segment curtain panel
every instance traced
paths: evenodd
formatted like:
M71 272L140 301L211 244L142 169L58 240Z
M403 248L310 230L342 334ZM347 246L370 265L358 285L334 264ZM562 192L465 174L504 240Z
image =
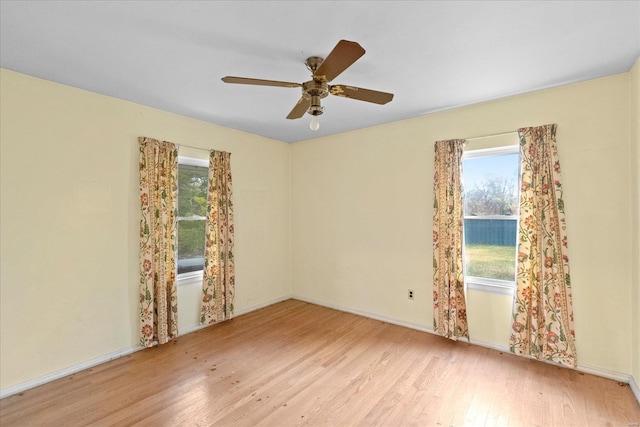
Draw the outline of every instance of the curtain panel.
M518 240L517 289L514 300L510 347L512 352L572 367L577 367L572 299L562 182L556 142L556 124L519 129L521 170L520 214Z
M434 303L434 331L454 341L459 337L469 337L464 286L463 257L463 222L462 169L462 157L465 140L457 140L439 141L435 142L434 181L433 251L434 287L433 297Z
M139 166L141 211L140 230L140 275L139 288L140 344L145 347L151 347L154 343L163 344L178 335L177 320L176 270L175 251L177 232L177 163L178 155L176 146L171 143L148 138L139 137Z
M207 213L205 229L205 254L203 280L203 294L201 306L201 324L208 324L230 319L234 314L235 275L233 249L234 241L234 230L232 192L232 179L230 159L231 153L212 150L209 157L209 184L207 200Z

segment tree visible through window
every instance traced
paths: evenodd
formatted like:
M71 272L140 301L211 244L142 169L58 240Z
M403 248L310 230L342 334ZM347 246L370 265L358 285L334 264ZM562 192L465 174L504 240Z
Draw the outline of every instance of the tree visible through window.
M518 146L497 149L481 150L465 152L463 159L463 169L465 261L465 275L471 283L494 284L498 281L510 282L511 287L515 283L518 199L518 177L519 163Z
M204 161L193 159L186 160L181 157L178 169L178 193L177 268L179 274L203 270L205 235L205 225L207 198L208 176L208 167L202 165Z

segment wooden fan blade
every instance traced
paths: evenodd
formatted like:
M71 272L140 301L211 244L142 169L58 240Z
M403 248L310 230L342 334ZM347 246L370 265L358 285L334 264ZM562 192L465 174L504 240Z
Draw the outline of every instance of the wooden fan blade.
M354 99L374 103L383 105L389 102L393 99L394 95L390 93L382 92L350 86L342 85L331 85L328 91L333 95Z
M226 83L244 84L253 85L273 86L280 87L291 87L289 88L301 87L301 84L297 83L268 80L248 78L231 76L222 77L222 81Z
M360 58L366 52L358 43L341 39L314 73L314 77L323 81L330 82Z
M296 105L289 114L286 118L289 119L297 119L302 117L308 109L311 101L310 98L304 96L301 97Z

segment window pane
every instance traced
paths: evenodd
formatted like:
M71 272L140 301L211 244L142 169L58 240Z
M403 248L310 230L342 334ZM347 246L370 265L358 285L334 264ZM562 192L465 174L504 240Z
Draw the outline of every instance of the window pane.
M194 271L203 270L205 239L205 220L197 220L187 221L183 220L178 222L178 258L177 262L178 266L178 274Z
M208 169L203 167L180 164L178 168L178 216L182 217L201 216L205 216L206 212L208 176Z
M515 281L518 199L518 176L519 154L503 154L463 159L463 181L465 218L464 223L465 245L465 275L491 279Z
M208 167L179 164L178 169L178 217L186 218L199 217L201 219L178 219L178 228L177 269L178 274L203 270L205 239L205 222L207 198L208 176Z
M466 159L463 162L463 179L465 210L465 216L498 215L513 215L517 214L518 194L518 154L507 154L503 155L490 156Z
M465 249L466 275L471 276L502 280L515 281L515 264L516 248L515 244L511 246L479 244L465 244Z

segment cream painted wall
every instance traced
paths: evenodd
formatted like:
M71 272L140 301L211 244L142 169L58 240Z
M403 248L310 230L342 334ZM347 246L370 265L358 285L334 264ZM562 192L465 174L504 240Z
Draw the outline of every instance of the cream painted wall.
M290 145L3 70L0 75L1 157L0 388L6 388L137 345L137 253L138 237L137 137L143 135L199 147L232 151L236 214L237 312L243 312L288 296L292 290L299 297L424 328L431 328L431 209L433 140L508 132L522 126L556 123L563 169L580 365L640 376L638 345L640 341L639 306L638 223L638 64L630 73L453 110L377 127ZM472 338L490 345L507 346L510 297L471 291L468 296ZM179 288L181 331L197 328L198 286L187 285ZM407 289L415 290L416 300L407 300Z
M244 312L289 296L291 291L290 216L290 145L8 71L3 69L0 74L1 160L1 180L0 371L0 387L4 389L98 358L137 346L137 282L139 205L137 136L147 136L206 149L221 149L232 153L236 231L236 312ZM180 309L179 326L182 331L197 327L198 289L188 285L178 290Z
M631 140L632 155L630 155L632 176L632 193L630 198L632 202L632 248L631 257L633 270L632 275L633 294L631 301L633 319L632 324L633 334L632 338L633 360L633 374L636 384L640 387L640 60L639 58L630 73L630 87L631 99L630 106Z
M293 292L301 298L429 329L432 325L432 228L433 142L440 139L465 138L514 131L519 127L558 123L557 136L564 181L579 363L584 366L632 374L632 354L629 325L632 319L630 304L632 269L630 239L631 229L629 107L629 73L438 113L368 129L292 144ZM510 300L501 295L479 294L469 293L470 332L473 338L498 347L506 347L508 343ZM407 298L407 289L415 290L415 301Z

